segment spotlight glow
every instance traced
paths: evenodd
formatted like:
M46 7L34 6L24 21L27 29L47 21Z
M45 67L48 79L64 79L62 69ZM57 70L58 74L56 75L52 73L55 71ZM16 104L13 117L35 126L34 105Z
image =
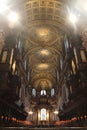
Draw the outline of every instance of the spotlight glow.
M58 115L56 114L60 113L56 110L54 112L54 114Z
M8 17L8 18L11 23L16 23L18 21L19 17L17 13L15 12L11 12Z
M73 14L71 12L69 19L74 25L77 21L77 17Z
M32 115L34 113L31 111L29 111L28 114Z

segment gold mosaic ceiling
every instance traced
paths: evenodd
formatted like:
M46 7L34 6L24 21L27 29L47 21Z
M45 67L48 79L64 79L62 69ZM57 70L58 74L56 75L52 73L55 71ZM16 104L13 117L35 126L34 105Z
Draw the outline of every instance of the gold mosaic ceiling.
M64 0L24 0L23 2L26 4L23 4L24 10L24 15L23 19L25 27L27 34L24 38L25 43L24 44L25 51L24 56L25 58L28 57L29 68L31 73L30 75L31 79L30 78L30 83L33 87L43 89L47 89L51 88L55 86L57 82L56 79L57 72L59 65L59 59L62 55L62 48L63 38L67 29L66 22L66 1Z

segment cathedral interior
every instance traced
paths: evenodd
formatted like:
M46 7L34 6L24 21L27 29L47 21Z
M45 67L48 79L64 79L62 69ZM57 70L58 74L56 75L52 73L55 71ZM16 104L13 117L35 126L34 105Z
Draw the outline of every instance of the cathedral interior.
M41 126L66 127L86 127L87 125L87 62L87 0L69 0L0 0L0 126L30 126L32 127L37 126Z

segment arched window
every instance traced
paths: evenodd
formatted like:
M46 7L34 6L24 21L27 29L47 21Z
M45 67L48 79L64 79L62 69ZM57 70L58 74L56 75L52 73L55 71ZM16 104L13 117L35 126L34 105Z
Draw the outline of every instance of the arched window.
M68 49L69 45L67 37L66 36L65 44L65 48Z
M18 47L20 54L22 51L22 43L20 39L19 38Z
M46 110L47 109L43 108L41 110L41 120L46 120Z
M59 72L57 70L57 81L59 81Z
M51 91L51 96L55 95L54 94L54 88L52 88Z
M1 63L5 63L7 59L7 51L3 51L1 62Z
M29 82L30 76L30 72L28 70L28 78L27 76L28 80Z
M36 96L36 91L33 87L32 92L32 96Z
M46 90L41 90L41 95L46 95Z
M63 67L63 59L64 58L60 57L60 67L61 71Z
M28 60L24 59L23 64L25 71L27 67L27 61Z
M65 52L66 53L69 47L69 43L68 38L69 37L65 36L64 44Z

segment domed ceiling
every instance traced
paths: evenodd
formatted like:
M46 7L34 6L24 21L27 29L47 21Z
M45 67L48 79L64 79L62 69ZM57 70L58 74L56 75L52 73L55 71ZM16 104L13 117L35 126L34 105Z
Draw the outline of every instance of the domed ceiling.
M47 46L51 46L51 44L55 43L55 40L56 42L58 38L57 34L58 35L56 30L54 30L56 29L52 27L52 26L44 24L40 24L38 25L37 25L33 27L29 28L29 32L28 30L29 34L29 39L31 42L44 47L44 46L49 45Z

